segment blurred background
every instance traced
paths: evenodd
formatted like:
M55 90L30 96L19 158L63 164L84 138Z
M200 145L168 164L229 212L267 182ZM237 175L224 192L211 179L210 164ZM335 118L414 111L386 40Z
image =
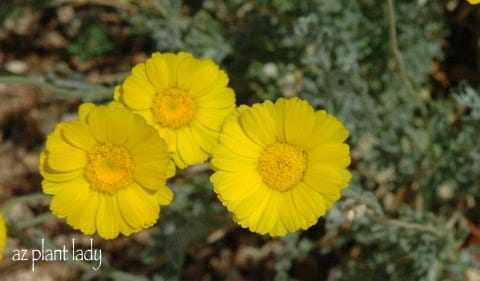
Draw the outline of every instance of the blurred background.
M40 1L2 0L0 4L0 204L9 223L9 236L0 268L0 280L279 280L470 280L480 280L480 209L479 203L480 166L480 5L472 6L465 0L197 0L50 0ZM37 248L42 237L52 247L63 245L75 238L79 245L89 248L89 239L52 216L48 210L49 199L38 195L41 190L38 161L46 137L58 122L75 118L78 105L83 101L107 102L111 99L113 86L123 81L133 65L147 59L153 51L180 51L214 59L229 74L231 87L236 91L237 104L251 104L268 99L298 96L308 100L318 109L326 109L343 121L350 131L352 184L337 205L308 230L276 239L251 233L237 226L216 198L208 179L211 173L208 163L182 170L170 182L176 197L172 204L163 208L159 224L138 234L109 241L93 236L94 246L103 250L102 269L94 272L88 263L38 262L33 273L29 261L12 261L12 250L20 248Z

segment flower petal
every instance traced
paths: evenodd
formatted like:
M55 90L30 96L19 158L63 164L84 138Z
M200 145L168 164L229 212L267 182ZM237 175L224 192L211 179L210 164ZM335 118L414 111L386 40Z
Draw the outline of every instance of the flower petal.
M257 167L257 158L248 158L232 153L223 146L218 146L213 152L215 156L211 161L211 165L214 170L220 170L232 172L243 171L256 171Z
M304 145L305 149L309 149L323 143L336 142L340 143L346 140L349 134L347 130L339 120L333 116L329 114L324 111L320 111L315 113L315 125L310 136Z
M100 196L99 205L96 220L96 225L97 231L100 236L105 239L112 239L117 237L119 233L119 228L120 212L117 201L117 194L113 195L108 195Z
M297 98L292 98L285 106L285 117L284 115L285 123L285 136L287 143L302 146L308 139L311 133L312 129L314 125L314 112L312 107L305 101ZM276 103L281 103L283 99L281 99ZM299 126L299 120L302 123Z
M347 170L343 169L336 168L329 165L323 164L318 164L314 165L308 165L304 173L303 181L310 187L315 190L319 193L324 194L339 194L342 189L348 186L351 178L351 174Z
M307 187L304 183L299 183L292 191L292 196L295 207L300 214L306 219L308 226L312 225L317 221L319 217L325 214L325 210L324 199L317 193Z
M207 153L203 152L200 148L199 144L192 142L193 136L190 127L186 126L177 130L177 153L180 159L177 158L177 160L181 160L181 164L176 161L181 169L187 165L191 165L201 163L205 161L208 157Z
M308 152L308 161L307 166L319 164L323 164L342 169L347 167L351 163L350 154L350 149L348 145L343 143L330 143L324 144L314 147L311 151Z
M52 182L63 182L72 180L83 175L83 170L79 169L71 171L62 172L53 170L48 164L46 160L48 154L49 153L44 151L40 154L40 158L39 169L40 173L45 180Z
M240 114L239 118L239 122L241 127L249 138L256 143L263 147L263 146L271 144L275 141L275 124L272 117L267 109L263 106L259 104L255 104L249 109L245 110ZM264 103L271 103L269 100Z
M175 85L171 81L170 76L175 76L175 73L171 73L166 61L165 61L163 57L160 53L156 52L146 62L146 75L149 81L153 86L158 94Z
M146 74L146 67L144 63L140 63L133 68L130 76L128 76L122 86L123 93L122 98L126 105L131 108L138 110L143 109L147 109L151 107L154 95L157 93L156 90L148 78Z
M70 215L67 219L67 221L73 228L78 229L85 235L92 235L96 230L96 222L97 212L99 207L100 201L100 196L104 196L103 194L99 194L97 191L90 189L86 200L82 206L73 210Z
M159 206L155 204L152 196L147 194L143 191L141 187L134 185L130 187L123 189L118 192L118 204L120 207L122 217L124 218L128 225L134 229L138 229L147 227L151 226L157 222L159 214Z
M50 208L53 213L57 216L61 218L69 216L71 213L77 209L82 208L87 198L89 191L89 186L87 182L83 178L79 178L74 180L62 183L58 183L59 186L56 191L57 191L51 202Z
M68 142L76 147L87 151L91 149L95 146L96 142L95 138L91 132L89 128L84 122L80 121L71 121L66 123L62 130L62 135Z
M58 134L54 133L47 138L46 147L47 151L46 158L47 165L54 170L62 172L66 172L71 171L85 167L87 163L87 155L85 151L81 149L75 147L69 144Z
M263 149L256 143L247 137L245 133L240 126L236 118L237 117L229 117L225 122L222 132L219 137L219 141L223 147L229 150L230 153L234 153L241 156L252 158L258 158Z

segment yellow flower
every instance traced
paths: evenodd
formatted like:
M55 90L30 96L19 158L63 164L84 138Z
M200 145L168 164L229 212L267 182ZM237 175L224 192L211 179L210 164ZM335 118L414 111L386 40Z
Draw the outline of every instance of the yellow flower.
M227 87L228 77L213 61L196 59L189 53L181 52L177 54L167 53L155 53L144 63L137 64L121 86L116 87L114 99L123 103L134 112L144 117L150 125L154 126L165 141L178 167L183 168L190 165L204 162L213 148L217 143L218 134L225 117L233 112L235 107L235 99L233 90Z
M139 116L133 114L119 103L114 102L106 106L96 106L90 103L82 104L79 109L79 119L58 124L53 133L48 137L45 150L40 156L40 172L44 179L42 183L44 193L54 195L50 205L51 211L60 218L66 217L66 223L88 235L98 232L102 238L109 239L117 237L119 233L129 235L155 224L159 217L160 205L169 204L173 198L173 193L166 185L166 180L175 174L175 166L169 155L165 144L156 131Z
M467 0L469 3L474 4L480 4L480 0Z
M340 198L340 191L348 185L351 177L346 168L350 163L349 145L343 143L348 136L348 131L336 118L322 110L317 112L306 102L297 98L289 99L280 98L274 105L270 100L250 107L241 106L238 111L238 115L227 119L219 138L219 145L212 154L211 164L215 172L211 177L214 189L222 203L234 214L234 220L243 227L247 227L252 231L262 234L268 233L273 236L279 236L302 229L306 229L315 223Z
M4 219L1 213L0 214L0 261L2 260L3 256L3 252L5 245L7 237L7 233L6 224Z

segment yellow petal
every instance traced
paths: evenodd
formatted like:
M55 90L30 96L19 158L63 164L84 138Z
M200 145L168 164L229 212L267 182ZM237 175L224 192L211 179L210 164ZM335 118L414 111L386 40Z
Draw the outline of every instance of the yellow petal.
M51 211L57 216L61 218L68 216L76 209L81 209L87 198L89 190L89 186L87 182L82 178L78 178L78 179L67 182L57 184L62 186L58 187L56 195L52 199L50 207Z
M234 109L235 101L235 96L234 91L230 88L226 88L225 86L219 87L208 92L208 94L200 96L195 98L197 108L202 109L220 109L227 108L231 111L235 110Z
M223 71L219 70L218 66L211 60L207 59L199 62L192 75L190 87L190 94L196 97L200 97L205 94L210 92L210 90L217 87L221 88L227 86L228 82L228 77Z
M229 114L231 112L227 109L228 110L219 109L221 110L211 110L203 108L197 108L195 115L195 119L196 121L201 123L205 127L215 131L219 131L225 119Z
M116 108L115 104L108 105L106 119L107 129L106 136L108 141L115 144L119 145L123 145L130 136L131 136L134 124L135 123L133 113L123 108Z
M284 192L282 198L282 203L281 201L282 206L280 209L280 214L281 220L287 231L291 232L299 230L301 228L305 228L307 223L304 217L299 214L293 203L293 197L292 192Z
M123 94L122 96L123 100L128 107L138 110L141 109L147 109L151 107L154 95L156 94L156 90L150 81L147 77L145 64L140 63L133 68L130 76L128 76L122 86Z
M191 129L193 138L193 141L199 145L202 149L203 151L207 152L211 152L213 148L217 145L218 131L215 131L204 126L200 123L196 121L192 121L189 125Z
M274 193L275 192L269 191L262 194L255 202L255 207L253 210L244 204L243 204L241 209L237 212L238 216L237 216L240 220L242 216L248 214L244 222L249 229L253 231L258 233L263 234L267 233L266 226L270 225L270 222L265 222L261 220L262 216L267 210L268 204ZM240 225L243 221L239 221Z
M313 165L308 165L305 171L304 175L303 180L307 185L315 190L319 193L324 194L339 194L341 190L346 187L349 183L351 178L351 174L347 170L343 169L336 168L329 165L321 164L317 164Z
M66 123L62 130L62 133L65 139L71 144L79 148L87 151L91 149L95 146L96 142L95 138L91 132L89 128L84 122L78 121L71 121Z
M190 53L180 52L177 56L177 79L176 83L178 88L187 90L190 94L192 80L195 79L195 73L198 69L200 64L198 59L193 58L193 57Z
M263 208L266 204L265 200L266 201L272 191L267 188L263 183L259 187L251 186L249 187L254 188L254 192L249 193L245 198L241 199L236 199L229 202L224 202L228 210L234 213L239 220L246 220L245 225L251 226L256 224L256 216L252 222L250 218L259 208ZM224 198L223 196L220 198Z
M119 233L119 229L120 211L117 202L117 194L113 195L105 195L99 197L99 205L96 220L96 226L99 236L105 239L112 239L117 237Z
M292 194L293 202L297 211L304 217L307 222L308 226L313 224L317 221L319 217L325 213L324 201L322 197L317 193L310 190L304 183L300 183L292 190Z
M40 160L39 167L40 173L44 179L49 181L52 182L62 182L69 181L81 176L83 174L83 170L79 169L71 171L63 172L53 170L52 168L48 166L48 164L46 160L48 154L49 153L44 151L40 155Z
M279 218L277 221L271 229L269 233L270 235L275 237L276 236L283 236L287 234L288 232L288 231L283 223Z
M270 192L265 206L259 216L256 228L259 233L270 233L277 222L279 213L279 205L281 202L281 192Z
M309 149L323 143L336 142L341 142L345 141L349 134L347 130L339 120L333 116L329 114L324 111L319 111L315 113L315 125L309 138L304 144L305 148Z
M125 142L125 146L135 155L137 149L143 150L143 146L147 143L154 143L158 142L158 145L163 145L160 137L159 139L156 130L144 122L146 121L139 116L133 116L133 124L131 128L131 132Z
M163 186L166 182L167 177L166 173L166 169L160 165L139 164L135 169L135 181L140 184L145 188L154 191L158 190L159 187Z
M62 190L64 186L63 183L54 182L44 179L41 184L42 186L42 191L46 194L53 195L57 193L61 190Z
M92 103L85 103L81 104L78 110L79 118L79 120L85 123L87 119L87 117L90 111L95 108L95 105Z
M64 172L72 171L74 170L83 168L87 163L87 156L86 152L69 144L60 136L56 134L52 134L47 138L46 147L48 152L46 155L46 161L48 166L57 171Z
M115 86L114 90L113 99L116 101L120 101L118 102L124 103L123 96L123 90L121 85L117 85L118 86Z
M284 115L285 123L285 136L287 143L302 146L307 140L311 133L312 129L314 125L314 112L312 107L305 101L297 98L294 98L287 101L285 107L285 117Z
M258 158L263 149L249 138L245 134L245 133L237 122L236 117L232 117L225 121L224 127L222 132L219 137L220 144L231 152L245 157L252 158Z
M96 222L97 214L100 202L100 196L105 196L92 189L90 189L87 199L84 204L82 208L79 208L72 212L70 220L72 226L75 226L75 228L80 230L83 234L88 235L92 235L96 230Z
M210 178L210 180L213 184L214 190L219 196L221 201L223 201L227 203L235 201L240 202L251 195L255 195L262 187L262 180L258 173L254 171L244 171L236 173L232 173L220 171L216 171Z
M242 128L250 139L261 146L272 144L275 140L275 124L273 119L266 107L259 104L254 104L251 109L242 112L239 117L239 121ZM271 103L270 101L266 101L265 104Z
M166 61L165 61L160 53L156 52L146 62L146 75L151 84L153 85L157 93L161 93L168 88L169 88L175 85L171 83L171 76L175 76L175 73L171 73Z
M161 186L155 194L158 204L163 205L167 205L171 203L174 197L174 195L171 189L166 186Z
M177 54L171 53L163 53L162 56L163 59L166 63L168 67L170 75L169 76L170 79L169 83L172 87L177 85L177 69L179 61L179 57ZM181 57L185 58L183 55Z
M190 127L186 126L177 130L177 153L182 162L188 165L198 164L204 162L208 157L207 153L203 152L200 148L198 144L192 142L193 136Z
M328 143L326 144L322 144L313 148L312 150L308 152L308 161L307 166L319 164L323 164L337 168L345 168L349 165L351 161L350 156L350 149L348 145L343 143Z
M214 151L215 156L211 160L211 165L214 170L219 170L232 172L243 171L256 171L257 167L257 158L249 158L237 155L233 153L228 150L223 146L218 146Z
M91 109L87 117L86 121L92 133L95 137L98 142L102 143L107 141L108 139L107 133L108 123L107 117L108 113L108 109L103 106L98 106L92 109Z
M125 188L118 192L118 205L120 206L121 214L129 226L135 229L148 227L154 224L158 220L159 210L159 206L155 204L151 197L144 192L139 186L135 187L131 186L133 187Z

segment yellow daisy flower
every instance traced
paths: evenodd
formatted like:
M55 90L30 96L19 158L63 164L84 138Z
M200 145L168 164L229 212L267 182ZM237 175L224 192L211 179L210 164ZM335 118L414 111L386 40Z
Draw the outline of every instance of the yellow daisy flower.
M211 164L215 172L211 177L214 189L222 203L234 214L234 220L242 226L261 234L268 233L273 236L281 236L302 229L306 229L315 223L340 198L340 191L348 185L351 177L346 168L350 163L349 145L343 143L349 134L345 127L334 117L322 110L317 112L306 102L297 98L289 99L279 98L275 104L269 101L249 107L241 106L238 111L238 115L228 118L219 137L219 145L212 154Z
M3 252L5 245L7 237L7 234L6 223L1 213L0 214L0 262L3 258Z
M480 4L480 0L466 0L471 4Z
M156 52L144 63L137 64L121 86L116 87L114 99L123 103L134 112L144 117L150 125L154 126L165 141L178 167L183 168L190 165L204 162L217 142L218 134L225 117L233 112L235 108L235 99L233 90L227 87L228 77L211 59L201 60L192 57L190 53L181 52L177 54L169 53L163 54Z
M48 137L45 150L40 156L40 172L43 177L42 185L44 193L54 195L50 205L51 211L60 218L66 217L66 223L88 235L96 232L105 239L114 239L119 233L129 235L151 226L158 220L161 205L169 204L173 198L173 193L166 185L166 180L175 174L175 166L168 153L166 145L154 129L139 116L133 114L119 103L114 102L106 106L96 106L90 103L82 104L79 109L79 119L58 124L53 133Z

